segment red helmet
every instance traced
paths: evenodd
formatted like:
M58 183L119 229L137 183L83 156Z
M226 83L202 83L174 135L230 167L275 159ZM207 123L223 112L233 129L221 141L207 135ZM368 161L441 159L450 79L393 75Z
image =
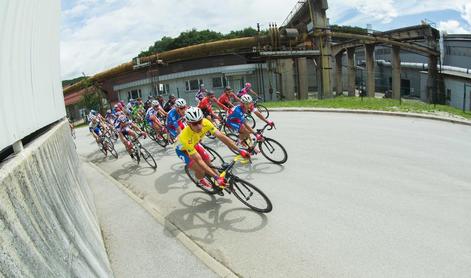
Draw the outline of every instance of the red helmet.
M245 86L247 88L251 88L252 87L251 83L246 83Z

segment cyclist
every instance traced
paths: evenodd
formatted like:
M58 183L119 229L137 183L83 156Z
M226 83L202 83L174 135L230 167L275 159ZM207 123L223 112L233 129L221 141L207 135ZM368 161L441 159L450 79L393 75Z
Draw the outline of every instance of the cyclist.
M159 100L153 100L151 104L153 106L152 107L148 109L145 118L148 123L156 132L156 134L160 134L161 131L163 126L161 122L157 117L159 113L162 115L167 116L167 114L160 105L158 101Z
M105 119L106 123L110 125L114 125L114 123L116 119L116 115L111 110L107 110L106 112Z
M249 83L246 83L244 88L243 88L239 91L237 96L240 98L241 97L246 94L250 94L251 93L256 96L258 97L258 94L254 91L252 89L252 84L248 82Z
M185 100L181 98L180 98L175 101L175 108L171 109L168 113L168 115L166 121L166 127L169 132L172 139L175 139L180 133L184 126L182 122L182 119L187 109L187 105Z
M157 98L156 98L159 103L161 107L163 107L165 103L165 99L164 98L162 95L158 95Z
M197 104L204 98L207 91L204 84L202 84L201 83L200 88L196 94L195 95L195 99Z
M268 120L254 107L252 97L248 94L246 94L241 97L241 103L233 108L228 115L226 124L230 126L234 130L239 132L239 139L241 144L244 144L245 140L246 140L252 132L257 138L257 140L261 140L260 136L254 132L252 128L246 123L245 115L253 112L260 119L271 126L274 126L274 121Z
M204 117L213 122L213 119L217 119L220 120L218 115L216 115L212 109L212 104L215 103L222 109L227 111L228 110L229 110L226 106L219 102L217 98L215 96L213 91L209 91L203 99L199 102L198 106L202 111L204 115Z
M231 99L235 99L233 100L239 102L240 100L234 92L230 86L226 86L225 90L223 92L219 98L218 101L222 104L229 108L231 108L234 106L231 102Z
M91 116L90 119L89 126L89 130L94 138L96 142L99 145L101 143L101 139L103 123L97 116Z
M202 110L196 107L191 107L186 111L184 116L188 124L181 132L178 138L176 149L176 153L195 174L197 178L203 186L210 188L211 184L204 178L206 173L207 174L214 178L220 187L224 187L226 182L224 178L219 176L217 172L210 167L210 159L209 155L200 142L204 137L206 133L210 133L220 140L228 147L234 150L238 150L238 148L233 141L219 131L209 120L205 119ZM249 158L250 154L244 150L239 150L240 155L245 158Z
M168 100L165 104L164 106L163 104L163 109L167 112L169 112L174 106L176 99L177 98L173 95L170 95Z
M138 136L134 130L137 130L141 135L142 133L145 139L146 135L148 135L144 132L134 123L128 117L124 115L120 115L117 119L116 121L116 125L115 127L121 141L132 158L133 156L131 152L132 144L126 137L126 136L131 137L136 140L137 140Z

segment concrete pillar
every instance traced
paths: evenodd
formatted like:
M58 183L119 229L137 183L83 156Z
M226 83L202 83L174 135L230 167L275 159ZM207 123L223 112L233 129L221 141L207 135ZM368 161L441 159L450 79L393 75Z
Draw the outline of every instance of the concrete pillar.
M23 147L22 141L20 140L16 142L13 145L14 154L17 154L21 152L21 150L22 152L24 148Z
M329 29L329 23L326 15L326 11L328 7L327 1L323 0L309 0L309 4L311 8L313 20L314 30L321 30L323 35L315 36L315 44L319 47L320 53L320 76L321 74L320 83L319 98L332 98L332 89L331 74L332 62L331 37L330 32L325 31Z
M401 97L401 68L400 51L400 47L398 46L392 46L392 98L395 99L399 100Z
M355 86L356 72L354 55L355 53L355 48L349 48L351 49L347 49L348 71L348 96L355 96Z
M281 82L282 86L281 91L282 98L285 100L294 100L295 83L294 72L294 63L293 59L282 59L278 60L278 72L281 73Z
M336 81L336 96L340 96L343 95L343 89L342 70L342 65L343 51L342 51L335 56L336 64L336 73L335 77Z
M309 87L308 78L307 58L299 58L297 59L298 71L298 99L303 100L309 99L308 98L308 85Z
M429 55L428 68L427 92L427 94L429 103L440 103L440 100L438 94L438 86L437 88L438 76L437 63L438 61L437 56L433 55Z
M367 89L367 93L368 97L375 97L375 67L374 52L375 46L373 45L365 45L366 68L367 72L367 81L366 85Z

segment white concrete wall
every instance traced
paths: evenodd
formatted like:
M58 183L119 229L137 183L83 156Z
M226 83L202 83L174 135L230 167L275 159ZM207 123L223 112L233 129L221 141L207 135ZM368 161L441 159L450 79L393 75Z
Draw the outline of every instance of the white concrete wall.
M112 277L111 271L98 223L92 194L84 177L80 172L79 161L67 122L63 121L61 123L29 145L20 153L0 166L0 277Z
M39 129L65 116L65 109L60 80L59 39L60 17L60 0L0 0L0 7L0 128L2 132L0 136L0 150L21 139Z

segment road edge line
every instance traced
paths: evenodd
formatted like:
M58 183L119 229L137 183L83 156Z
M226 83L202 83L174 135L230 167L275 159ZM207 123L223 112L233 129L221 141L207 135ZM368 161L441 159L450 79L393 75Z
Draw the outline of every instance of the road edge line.
M126 194L143 208L170 233L179 241L195 256L216 274L222 277L240 277L233 272L233 271L216 259L188 236L174 224L163 216L157 209L144 199L140 198L134 193L114 178L92 162L84 160L83 162L87 163L101 174L108 179L123 192Z
M306 112L337 113L367 114L378 115L391 116L404 117L424 119L440 121L469 126L471 126L471 121L434 116L423 114L412 113L398 112L382 111L374 110L363 110L347 109L309 108L269 108L269 111L278 112Z

